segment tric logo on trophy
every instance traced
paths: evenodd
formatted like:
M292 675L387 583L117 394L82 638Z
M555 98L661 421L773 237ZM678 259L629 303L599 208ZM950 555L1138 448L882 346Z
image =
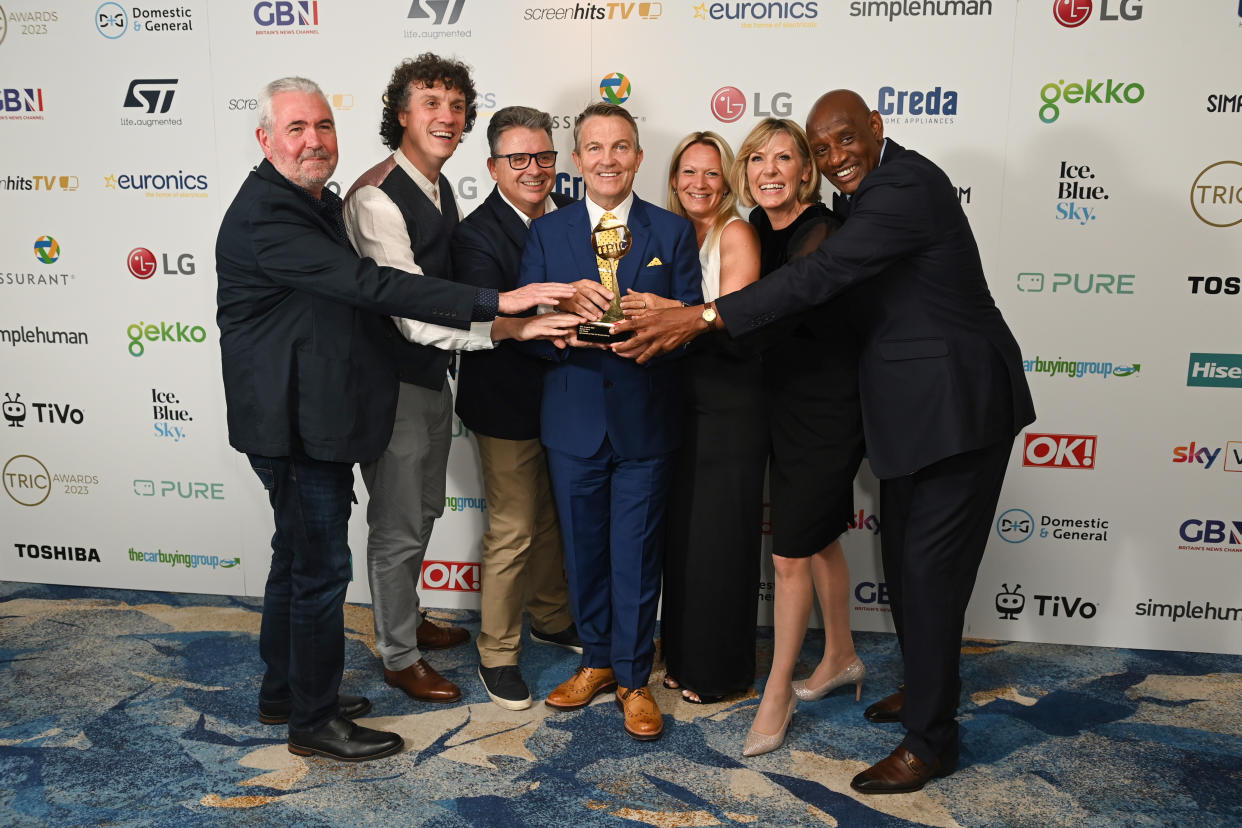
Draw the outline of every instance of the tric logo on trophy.
M628 253L632 244L632 236L627 226L619 221L613 213L605 212L591 233L592 246L596 254L597 268L601 284L614 295L608 309L599 321L581 324L578 328L578 338L583 341L607 343L624 340L633 334L613 334L613 324L624 318L620 305L621 294L617 274L620 259Z

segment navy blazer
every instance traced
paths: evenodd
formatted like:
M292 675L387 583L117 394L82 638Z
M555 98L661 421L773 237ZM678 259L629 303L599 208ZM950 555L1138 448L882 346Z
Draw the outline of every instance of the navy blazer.
M544 379L541 434L544 445L577 457L592 457L608 437L617 456L628 459L645 459L670 452L680 446L682 414L680 370L677 360L662 359L643 365L604 350L589 348L557 349L545 342L530 344L552 360ZM620 261L618 280L622 294L628 289L656 294L691 304L702 303L701 276L695 235L690 221L635 197L627 222L632 235L632 247ZM533 221L527 238L520 270L520 284L548 281L573 282L583 278L599 280L596 259L590 244L592 228L584 202L577 202Z
M457 414L469 429L485 436L513 440L537 439L540 435L539 414L544 368L543 362L519 348L515 342L501 342L493 350L462 351L455 406ZM452 239L453 277L459 282L504 292L517 288L523 247L528 230L525 223L495 188L480 206L458 224ZM553 192L552 197L559 209L575 202L571 197Z
M469 327L477 289L426 276L414 276L361 257L266 159L248 176L224 216L216 244L218 322L230 444L241 452L284 457L299 449L314 459L350 463L376 459L389 442L394 420L398 380L385 337L394 315L465 329Z
M949 179L935 164L889 140L881 164L864 178L852 198L848 221L814 252L717 301L719 312L730 333L738 336L850 289L847 299L861 343L860 388L865 434L872 469L878 478L892 478L912 473L941 459L1011 438L1035 417L1018 345L989 293L974 236Z

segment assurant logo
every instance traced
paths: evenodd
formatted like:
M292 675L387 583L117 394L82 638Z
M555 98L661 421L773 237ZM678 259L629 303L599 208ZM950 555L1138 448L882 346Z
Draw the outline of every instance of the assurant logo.
M624 104L630 97L632 93L632 86L630 80L623 74L619 72L613 72L601 79L599 88L601 99L606 102L618 105Z
M56 262L59 258L61 254L60 246L56 239L48 235L38 237L34 243L34 252L37 259L44 264L51 264Z

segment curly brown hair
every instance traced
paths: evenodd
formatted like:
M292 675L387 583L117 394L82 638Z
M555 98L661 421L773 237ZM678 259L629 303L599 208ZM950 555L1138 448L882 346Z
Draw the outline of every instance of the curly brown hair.
M430 51L415 58L402 61L394 70L383 98L384 107L379 132L382 141L390 149L395 151L400 146L404 130L398 118L399 113L406 111L409 105L412 85L432 86L438 82L448 89L458 89L464 93L466 104L466 117L463 136L471 131L477 116L476 99L477 93L467 65L459 61L442 58Z

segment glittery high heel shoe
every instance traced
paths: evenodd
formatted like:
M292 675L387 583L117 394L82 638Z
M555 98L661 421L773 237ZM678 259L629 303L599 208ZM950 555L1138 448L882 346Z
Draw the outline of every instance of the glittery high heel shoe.
M746 737L742 753L746 757L761 755L775 750L783 744L789 726L798 700L796 696L791 694L785 719L778 732L774 734L765 734L757 732L752 725Z
M856 701L860 701L863 683L866 675L866 668L861 659L856 657L854 661L834 677L818 688L812 688L808 686L805 680L794 681L792 685L794 693L801 701L817 701L832 691L844 685L854 684L856 689Z

